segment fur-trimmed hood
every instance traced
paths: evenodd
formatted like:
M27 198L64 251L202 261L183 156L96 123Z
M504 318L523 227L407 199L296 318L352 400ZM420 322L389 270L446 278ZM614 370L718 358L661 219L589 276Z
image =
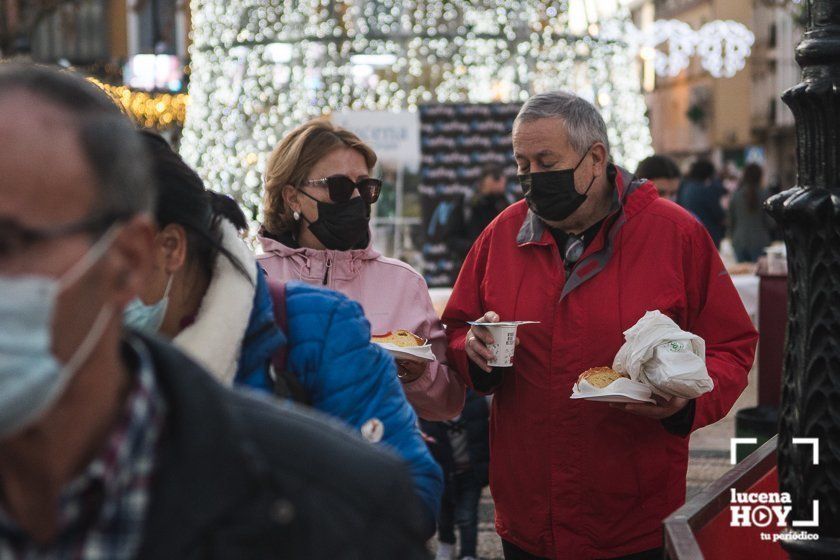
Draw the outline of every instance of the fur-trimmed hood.
M218 380L227 385L231 385L237 370L242 344L248 325L254 301L257 268L255 258L250 249L240 237L235 227L228 220L221 220L222 246L241 263L250 276L246 277L222 254L217 255L212 277L193 324L187 327L175 337L174 344L203 366Z

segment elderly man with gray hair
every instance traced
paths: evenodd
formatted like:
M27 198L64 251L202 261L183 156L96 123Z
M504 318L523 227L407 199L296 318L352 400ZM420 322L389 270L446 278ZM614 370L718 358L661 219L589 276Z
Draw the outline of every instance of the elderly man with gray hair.
M659 197L653 183L637 178L611 162L606 125L594 106L572 93L554 92L534 96L525 103L513 125L513 148L525 200L508 208L481 234L468 255L443 316L448 331L450 359L471 387L481 392L494 394L491 423L491 487L496 505L496 524L508 559L561 558L656 558L662 555L661 521L685 501L689 433L724 417L745 387L758 337L709 236L701 224L677 205ZM658 310L706 341L706 366L715 389L693 400L676 397L651 404L614 404L569 399L579 374L591 368L610 365L624 341L623 333L650 310ZM535 320L541 323L520 329L512 367L491 367L491 329L467 323L500 321Z

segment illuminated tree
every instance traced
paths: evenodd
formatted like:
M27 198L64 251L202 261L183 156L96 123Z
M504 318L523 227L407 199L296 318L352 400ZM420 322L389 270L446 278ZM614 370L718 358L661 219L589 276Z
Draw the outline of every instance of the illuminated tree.
M597 104L607 121L615 160L631 168L650 151L650 136L635 63L635 53L622 40L598 38L600 23L628 22L628 15L616 0L583 1L437 0L192 0L193 42L191 56L190 104L181 152L213 187L233 194L257 215L260 204L261 178L269 152L285 132L315 115L344 109L415 110L421 103L520 101L537 92L563 88L573 90Z

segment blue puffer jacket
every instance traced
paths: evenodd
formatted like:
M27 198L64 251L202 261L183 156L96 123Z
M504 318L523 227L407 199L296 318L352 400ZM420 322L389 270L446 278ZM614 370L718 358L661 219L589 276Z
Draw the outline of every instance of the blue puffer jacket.
M254 304L242 348L235 384L248 386L261 391L273 392L273 385L268 370L271 358L288 337L287 367L301 382L313 407L331 416L341 419L356 429L375 417L384 424L384 435L381 442L402 456L408 464L418 493L428 509L428 535L433 534L442 491L442 473L421 438L415 414L405 397L396 374L394 361L388 353L370 342L370 326L359 304L336 292L296 282L287 283L286 290L287 333L283 334L274 322L273 306L264 275L259 273Z

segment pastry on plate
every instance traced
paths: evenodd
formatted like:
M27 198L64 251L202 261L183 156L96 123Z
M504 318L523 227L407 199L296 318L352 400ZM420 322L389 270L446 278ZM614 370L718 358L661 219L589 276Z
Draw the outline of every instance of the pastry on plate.
M588 383L597 388L604 388L606 387L619 378L629 378L629 376L619 373L609 367L595 367L583 372L579 377L578 381L586 380Z
M406 330L398 330L382 335L375 335L370 339L375 343L387 343L402 347L424 346L426 344L426 340Z

